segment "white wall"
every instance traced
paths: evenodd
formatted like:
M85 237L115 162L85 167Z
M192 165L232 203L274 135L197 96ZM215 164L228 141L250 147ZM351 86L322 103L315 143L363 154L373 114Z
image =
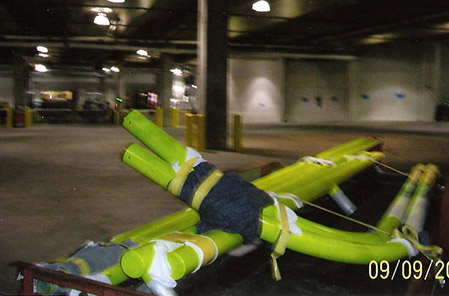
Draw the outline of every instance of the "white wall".
M435 106L439 100L440 50L435 46L427 44L413 46L388 45L373 47L361 55L361 60L351 62L350 72L351 118L355 121L433 121Z
M330 121L343 121L348 120L349 106L348 62L344 61L320 60L288 60L286 70L286 121L294 123L301 122ZM321 104L317 101L320 97Z
M14 87L14 82L13 78L11 74L0 73L0 101L6 101L10 106L14 106L14 95L13 91Z
M252 60L234 59L230 59L228 66L228 105L229 115L238 114L242 116L244 123L277 123L281 122L283 116L284 94L284 62L280 59L256 59Z

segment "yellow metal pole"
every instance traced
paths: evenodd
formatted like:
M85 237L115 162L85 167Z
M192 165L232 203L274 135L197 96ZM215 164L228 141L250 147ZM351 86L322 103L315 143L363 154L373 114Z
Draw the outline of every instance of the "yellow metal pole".
M157 108L156 111L156 119L155 117L156 122L155 122L157 126L162 127L163 127L163 109L161 108Z
M179 110L175 108L171 108L171 119L172 127L176 128L177 127L179 126Z
M240 115L234 115L233 137L233 144L234 152L235 150L237 152L241 150L242 146L243 133L242 118Z
M194 114L186 113L185 116L185 123L186 127L185 134L185 145L188 147L192 147L192 123Z
M10 107L7 107L6 110L7 114L6 121L6 127L8 128L12 128L13 126L13 120L14 108Z
M120 125L120 112L116 110L116 111L113 112L113 120L115 125Z
M32 111L30 107L26 106L24 107L24 111L25 121L24 119L25 127L27 128L32 126Z
M205 149L205 128L206 130L205 122L205 118L207 118L203 115L197 115L197 131L196 136L197 134L197 147L198 151L204 151Z

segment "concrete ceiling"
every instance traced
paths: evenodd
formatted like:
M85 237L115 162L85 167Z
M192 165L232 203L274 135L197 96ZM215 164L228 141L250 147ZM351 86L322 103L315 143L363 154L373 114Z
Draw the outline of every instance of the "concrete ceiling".
M44 62L54 67L87 67L100 68L105 65L117 64L130 67L149 68L157 66L158 57L162 54L173 54L176 62L196 61L197 0L128 0L124 3L117 4L102 0L1 0L0 5L0 65L12 65L14 57L21 56L31 63ZM228 34L231 55L268 55L275 56L304 55L355 55L366 47L381 43L407 42L412 44L429 40L445 42L449 35L449 1L386 0L268 0L272 10L267 13L258 13L251 10L252 0L228 0ZM91 10L100 7L113 9L107 14L112 23L108 26L99 26L92 23L97 13ZM48 46L50 58L37 57L36 45ZM147 49L152 58L141 59L134 53L140 48Z

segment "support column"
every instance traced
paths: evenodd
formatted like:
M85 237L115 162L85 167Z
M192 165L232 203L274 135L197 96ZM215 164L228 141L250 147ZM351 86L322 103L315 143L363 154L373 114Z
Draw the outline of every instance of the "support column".
M17 54L14 58L14 67L13 71L14 83L14 105L16 114L14 121L15 126L20 127L24 127L24 108L28 103L29 77L29 71L27 63L25 62L20 54Z
M161 61L161 72L158 76L158 83L159 93L158 102L160 103L160 107L163 108L163 126L169 126L171 122L170 105L170 100L172 96L173 75L170 71L172 64L172 58L168 56L162 56Z
M25 106L27 102L27 93L29 85L29 74L28 67L24 60L20 56L16 56L14 66L14 105Z
M227 23L226 0L199 0L198 5L198 95L201 113L205 113L206 117L206 147L210 149L226 149L227 122Z
M116 96L122 99L124 99L124 98L126 94L125 89L125 83L123 74L120 72L115 75L115 86Z

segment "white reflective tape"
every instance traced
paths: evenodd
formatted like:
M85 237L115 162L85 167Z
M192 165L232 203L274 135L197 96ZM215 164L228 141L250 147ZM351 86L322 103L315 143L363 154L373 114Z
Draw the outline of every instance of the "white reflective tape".
M410 258L414 257L414 256L418 255L419 251L413 247L413 245L407 240L403 238L394 238L387 242L388 243L393 243L395 242L400 243L405 246L406 249Z
M309 163L314 163L322 165L328 165L335 166L337 165L333 162L327 159L318 158L310 156L304 156L306 157L302 157L299 161Z

